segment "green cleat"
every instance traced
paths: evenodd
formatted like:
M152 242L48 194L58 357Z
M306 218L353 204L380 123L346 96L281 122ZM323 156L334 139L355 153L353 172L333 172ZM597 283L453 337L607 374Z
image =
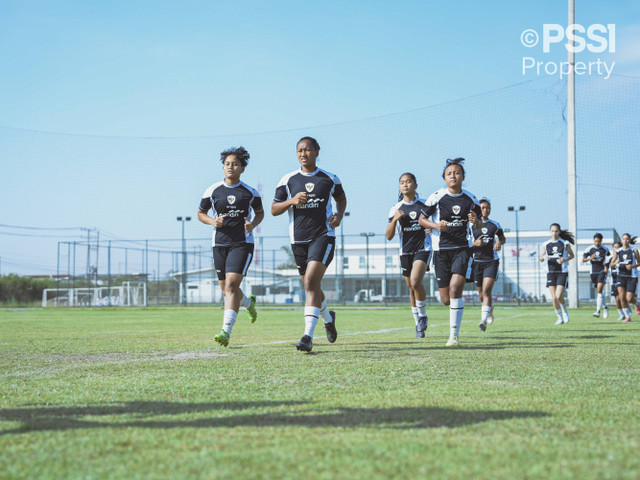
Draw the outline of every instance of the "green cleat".
M228 346L229 342L230 336L226 331L222 330L219 334L215 335L214 340L220 344L225 347Z
M456 348L460 346L458 339L458 336L454 335L451 335L447 343L446 342L446 347L451 347Z
M255 323L257 319L258 314L256 308L255 309L256 301L256 297L255 295L251 295L249 296L250 302L250 306L246 309L251 321L251 323Z

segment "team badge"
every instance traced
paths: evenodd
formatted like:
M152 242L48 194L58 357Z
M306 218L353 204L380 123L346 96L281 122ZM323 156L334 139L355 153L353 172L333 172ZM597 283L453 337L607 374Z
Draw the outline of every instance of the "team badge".
M230 196L227 196L227 200L229 204L234 204L236 200L236 197L232 195L228 195Z
M558 252L558 247L556 246L554 246L553 249L552 248L554 254L557 254Z
M627 254L624 254L623 256L623 260L626 261L627 259Z
M458 205L454 205L452 209L454 214L458 215L460 213L461 209L462 208Z
M413 220L415 220L417 216L417 212L413 211L412 210L409 214L410 218Z
M486 235L488 233L488 229L485 227L484 226L481 230L484 235Z
M308 192L312 192L315 186L315 184L313 183L307 183L306 185L305 183L305 188L307 191Z

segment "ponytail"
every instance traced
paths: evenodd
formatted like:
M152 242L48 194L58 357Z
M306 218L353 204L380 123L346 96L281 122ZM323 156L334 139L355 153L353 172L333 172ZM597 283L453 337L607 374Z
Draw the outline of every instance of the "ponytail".
M628 236L630 238L630 242L629 240L630 245L634 245L636 242L637 236L632 236L628 233L624 233L626 234L623 234L623 238L625 235Z
M559 236L562 239L572 244L575 244L575 239L573 234L567 230L562 230L559 224L557 223L552 223L550 226L551 229L553 226L557 226L560 231Z

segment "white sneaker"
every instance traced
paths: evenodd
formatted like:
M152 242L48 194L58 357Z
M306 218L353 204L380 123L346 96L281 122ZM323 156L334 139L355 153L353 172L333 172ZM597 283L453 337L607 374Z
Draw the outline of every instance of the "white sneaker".
M559 316L554 324L555 325L560 325L564 323L564 322L563 318L560 317Z
M569 323L570 319L568 313L563 315L563 323Z
M604 307L603 314L604 319L607 319L609 314L609 310L608 306L605 305Z
M447 347L458 347L459 345L458 336L454 335L451 335L449 338L448 342L446 344Z
M592 317L598 318L600 317L600 313L598 312L594 312L592 315Z
M488 317L487 319L487 323L490 324L492 324L494 321L493 311L493 307L492 307Z

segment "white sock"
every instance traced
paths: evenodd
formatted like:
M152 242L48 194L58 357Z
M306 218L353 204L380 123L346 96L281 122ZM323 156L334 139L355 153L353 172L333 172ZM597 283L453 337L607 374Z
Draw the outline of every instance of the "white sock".
M251 302L251 301L248 296L245 295L244 292L242 293L243 297L240 301L240 306L247 308L250 306Z
M597 301L596 312L600 312L602 308L603 302L603 295L602 293L598 293L597 296Z
M555 312L558 318L562 318L563 313L562 310L563 309L555 309Z
M631 317L631 310L630 308L626 308L624 309L625 317Z
M426 312L426 300L421 301L417 300L416 301L416 307L418 310L419 317L424 317L427 315Z
M619 313L619 314L621 317L625 317L625 313L623 309L617 309Z
M305 326L305 335L307 335L313 339L314 331L317 324L320 313L320 308L312 306L305 306L304 310Z
M464 300L461 298L451 298L450 301L450 335L458 336L461 323L464 311Z
M237 318L238 312L231 309L225 309L223 319L223 330L229 334L231 334L232 330Z
M490 314L492 308L493 307L489 306L482 305L481 310L481 321L485 323L486 323Z
M413 305L411 308L412 314L414 318L415 324L417 325L419 317L419 312L417 307L413 307Z
M568 310L567 312L566 305L564 304L560 304L560 308L563 315L568 315Z
M324 323L332 323L333 321L326 304L326 298L322 303L319 314L322 319L323 319Z

